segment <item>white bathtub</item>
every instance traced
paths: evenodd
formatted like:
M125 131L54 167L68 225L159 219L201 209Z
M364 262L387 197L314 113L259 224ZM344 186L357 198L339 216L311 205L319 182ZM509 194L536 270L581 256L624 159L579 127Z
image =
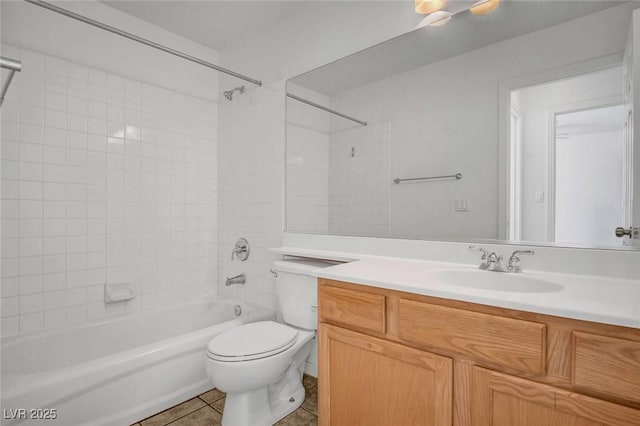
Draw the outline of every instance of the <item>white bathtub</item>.
M101 323L3 339L2 344L2 425L57 424L66 426L79 425L125 425L146 417L205 391L211 387L204 368L207 344L212 337L224 330L242 323L274 318L274 312L265 309L250 307L233 300L221 300L213 302L200 302L160 311L137 313ZM16 414L15 409L26 409L26 416L49 414L45 411L31 413L30 409L55 409L57 418L53 420L6 419ZM236 305L241 305L242 313L238 318L233 311Z

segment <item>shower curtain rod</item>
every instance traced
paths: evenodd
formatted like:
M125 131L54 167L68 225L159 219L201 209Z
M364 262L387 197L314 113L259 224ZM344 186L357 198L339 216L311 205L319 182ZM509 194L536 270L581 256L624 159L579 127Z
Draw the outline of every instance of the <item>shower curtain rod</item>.
M8 69L9 73L6 81L0 89L0 106L3 104L6 94L14 76L15 72L20 72L22 68L21 62L16 60L11 59L6 57L0 57L0 68Z
M248 82L258 86L262 86L262 82L244 75L203 60L171 48L114 27L62 8L41 0L24 0L27 2L93 26L120 36L154 48L181 58L218 71Z
M346 119L357 123L363 126L367 126L368 122L360 120L345 114L339 112L324 106L308 100L297 96L287 92L287 97L306 104L320 109L330 113L341 117Z

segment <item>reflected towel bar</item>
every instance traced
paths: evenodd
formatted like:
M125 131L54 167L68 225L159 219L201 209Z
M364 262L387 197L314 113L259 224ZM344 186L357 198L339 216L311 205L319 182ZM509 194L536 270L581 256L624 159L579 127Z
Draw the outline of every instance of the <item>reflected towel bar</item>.
M5 82L2 86L0 90L0 106L3 104L6 94L14 76L15 72L20 72L22 68L21 62L16 60L11 59L6 57L0 57L0 67L9 70L8 76Z
M458 180L462 179L462 175L461 173L457 173L453 175L434 176L430 177L428 177L408 178L404 179L397 178L392 181L396 184L398 184L402 182L411 181L431 180L438 179L454 179Z

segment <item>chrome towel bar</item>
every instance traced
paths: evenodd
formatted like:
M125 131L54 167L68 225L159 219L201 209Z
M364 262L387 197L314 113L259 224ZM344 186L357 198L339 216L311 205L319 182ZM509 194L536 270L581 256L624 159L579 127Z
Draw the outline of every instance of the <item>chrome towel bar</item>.
M461 173L457 173L453 175L433 176L429 177L407 178L403 179L397 178L392 181L396 184L398 184L402 182L413 181L431 180L438 179L454 179L458 180L462 179L462 175Z

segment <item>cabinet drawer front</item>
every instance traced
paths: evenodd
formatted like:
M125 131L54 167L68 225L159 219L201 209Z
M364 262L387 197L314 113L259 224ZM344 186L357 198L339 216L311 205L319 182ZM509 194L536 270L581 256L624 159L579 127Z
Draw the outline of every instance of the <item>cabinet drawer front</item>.
M477 359L525 372L529 372L541 375L545 373L546 351L546 325L532 322L425 303L400 298L398 306L398 335L404 341L432 348L437 348L470 356Z
M572 379L574 385L631 400L640 401L640 342L621 339L580 332L573 332L573 370Z
M472 426L509 425L507 426L523 425L573 425L628 426L640 424L640 410L590 397L551 386L477 367L473 367L473 399Z
M385 332L386 311L385 296L364 291L347 289L324 285L319 285L319 317L320 321L340 324L348 328L370 331L375 333L384 334Z

